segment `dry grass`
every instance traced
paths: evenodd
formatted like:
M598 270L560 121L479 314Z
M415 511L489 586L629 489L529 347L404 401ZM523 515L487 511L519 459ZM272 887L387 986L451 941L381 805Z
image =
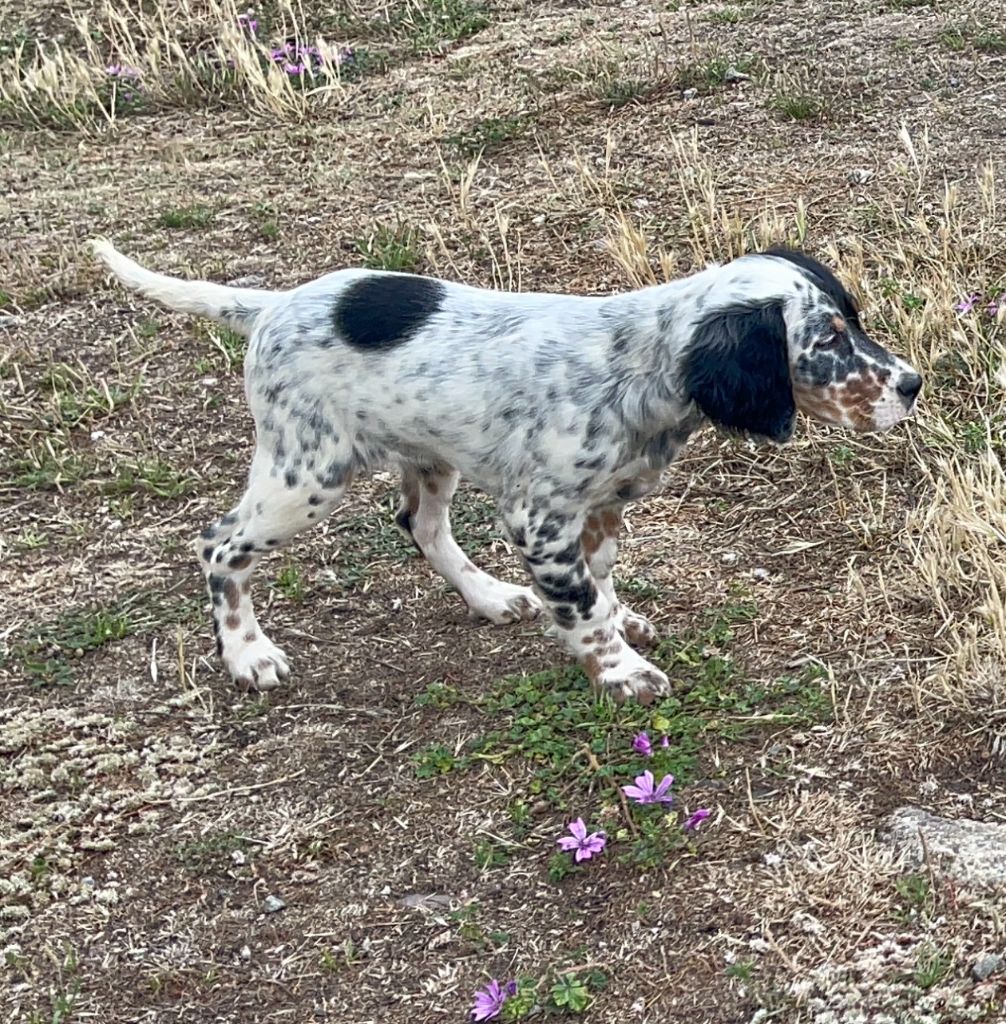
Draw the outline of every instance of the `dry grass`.
M877 835L889 810L910 801L938 813L1006 821L1006 647L1003 315L954 309L969 294L1006 292L1003 169L996 152L1006 119L992 87L1003 67L994 24L976 4L587 5L358 0L318 10L283 1L261 5L254 39L221 0L96 7L86 18L55 1L0 9L0 212L18 226L0 244L0 486L5 512L0 561L6 613L0 640L0 1007L9 1021L212 1019L460 1020L486 976L529 978L546 1007L561 977L575 975L594 999L583 1019L818 1024L1003 1021L1001 975L976 982L971 964L1006 944L997 895L905 868ZM355 490L343 510L261 575L262 619L295 660L291 689L259 701L231 693L213 658L188 541L239 489L251 443L240 378L241 340L130 300L108 286L81 248L100 233L164 271L287 285L347 263L402 267L497 287L601 292L648 284L783 238L828 257L859 290L870 329L925 373L924 405L914 423L889 435L854 437L807 423L793 445L769 450L703 434L668 475L665 491L630 511L621 575L624 593L660 626L678 699L653 713L594 704L538 629L478 630L391 528L395 481L385 474ZM681 805L714 807L713 826L692 846L672 846L669 830L628 814L611 781L630 770L629 738L641 726L670 732ZM515 579L518 572L483 500L466 491L455 516L460 539L482 565ZM603 862L557 881L550 859L564 822L581 814L610 831ZM284 74L267 52L289 37L325 53L313 78ZM140 72L130 100L116 63Z

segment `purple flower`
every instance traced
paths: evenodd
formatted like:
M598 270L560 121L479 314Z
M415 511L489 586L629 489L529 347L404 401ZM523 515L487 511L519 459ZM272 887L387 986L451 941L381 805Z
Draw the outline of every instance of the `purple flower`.
M670 744L669 738L666 734L662 738L660 746L663 748L668 748Z
M588 835L585 824L582 818L578 818L567 826L572 835L559 838L557 842L561 849L566 852L575 851L574 860L578 863L584 860L588 860L603 851L606 844L606 836L604 832L595 832Z
M475 1004L470 1012L473 1021L485 1021L497 1017L507 999L515 994L517 989L516 982L512 981L501 987L498 981L492 979L485 988L476 992L475 997Z
M987 310L992 316L996 316L1004 305L1006 305L1006 292L997 299L992 300L987 306Z
M656 785L653 773L648 770L634 779L635 784L621 787L624 794L639 804L668 803L673 802L673 795L668 791L674 780L672 775L668 774Z
M973 293L957 304L954 308L958 313L964 314L972 312L975 305L981 297L979 293Z
M304 64L300 63L295 64L285 63L283 67L284 72L290 75L301 75L306 69Z
M699 808L688 817L683 826L685 831L690 831L697 830L702 821L706 820L711 815L711 811L706 808Z
M106 73L109 77L123 79L140 79L140 70L126 65L117 64L106 67Z
M250 36L256 36L258 27L258 21L248 14L240 14L237 19L238 23L242 29L246 30Z
M652 745L647 733L644 731L635 736L632 743L633 750L650 758L653 753Z

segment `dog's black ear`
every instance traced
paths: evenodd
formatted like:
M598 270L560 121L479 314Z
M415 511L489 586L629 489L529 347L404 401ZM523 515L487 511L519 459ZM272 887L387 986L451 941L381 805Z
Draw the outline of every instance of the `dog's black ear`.
M796 410L791 384L785 326L781 304L777 302L763 305L738 305L715 311L696 323L692 340L684 355L683 378L687 395L712 422L727 429L780 442L788 440L792 434Z

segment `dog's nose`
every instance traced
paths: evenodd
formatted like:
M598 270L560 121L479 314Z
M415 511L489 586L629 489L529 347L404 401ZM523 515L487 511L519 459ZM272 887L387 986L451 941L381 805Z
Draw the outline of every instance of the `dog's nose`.
M915 400L921 389L923 381L921 376L915 373L910 373L902 376L897 385L896 389L899 395L906 399L909 404Z

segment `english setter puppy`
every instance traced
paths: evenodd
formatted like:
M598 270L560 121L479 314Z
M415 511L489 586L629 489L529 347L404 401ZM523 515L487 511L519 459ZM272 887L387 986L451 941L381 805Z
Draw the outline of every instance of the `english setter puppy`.
M709 268L680 280L614 296L505 293L409 274L347 268L281 293L175 279L150 272L99 239L94 250L123 285L178 311L207 316L250 338L244 364L247 396L256 426L256 446L245 493L237 506L203 531L196 545L211 599L218 652L236 683L267 690L289 674L287 658L264 634L253 611L250 578L259 559L333 512L353 478L390 459L402 466L402 499L397 521L437 572L458 591L473 615L498 624L535 618L544 606L555 632L598 690L647 702L669 690L667 676L633 649L653 642L654 627L618 600L611 580L624 504L648 493L697 428L705 423L780 443L790 438L798 409L817 419L861 431L889 429L910 414L923 382L918 372L866 336L855 300L829 269L801 252L776 248ZM534 583L534 589L502 582L474 566L452 537L448 506L462 475L492 496Z

